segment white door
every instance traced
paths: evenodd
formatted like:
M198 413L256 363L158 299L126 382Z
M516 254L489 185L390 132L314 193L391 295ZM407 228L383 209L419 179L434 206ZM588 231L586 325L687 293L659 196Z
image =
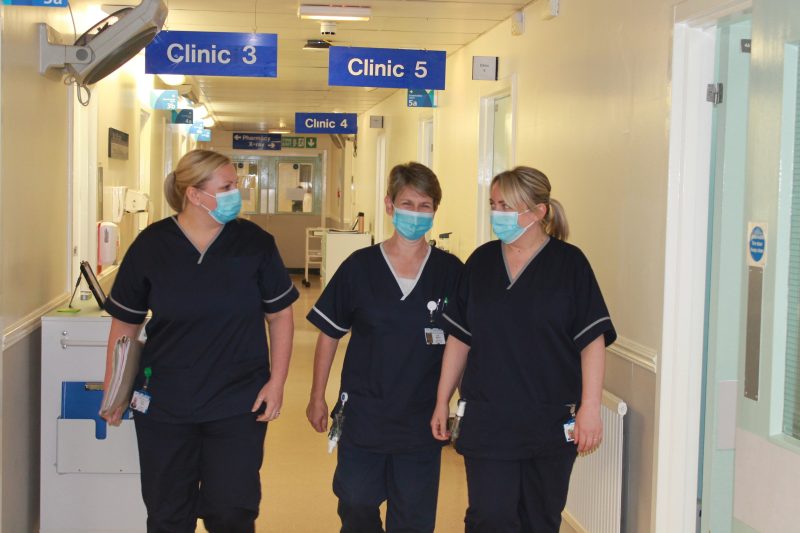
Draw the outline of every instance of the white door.
M374 238L376 243L385 240L385 229L387 226L384 199L386 195L386 188L387 184L386 177L386 141L385 134L379 134L376 145L376 192L375 213L374 220L375 224L374 231Z

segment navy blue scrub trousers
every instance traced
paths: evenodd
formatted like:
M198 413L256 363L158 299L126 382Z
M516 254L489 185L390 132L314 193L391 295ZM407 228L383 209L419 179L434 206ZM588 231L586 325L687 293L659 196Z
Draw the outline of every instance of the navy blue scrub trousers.
M524 460L500 460L465 457L469 504L465 519L465 533L558 533L561 522L561 513L566 503L570 476L576 455L576 447L572 446L549 452L543 452Z
M339 443L336 466L333 482L333 490L339 499L338 512L342 522L341 533L383 533L379 507L383 501L387 501L386 533L433 533L435 524L441 457L441 447L410 453L375 453Z
M256 415L250 413L210 422L183 424L152 421L145 415L135 415L135 421L140 460L142 493L147 512L147 533L194 533L198 517L203 517L205 528L211 533L254 533L261 495L259 471L262 463L266 423L256 421Z

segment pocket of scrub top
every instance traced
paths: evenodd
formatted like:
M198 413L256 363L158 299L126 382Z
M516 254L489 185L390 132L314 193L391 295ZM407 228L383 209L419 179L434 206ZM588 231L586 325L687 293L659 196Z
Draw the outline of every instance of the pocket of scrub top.
M386 443L388 437L384 434L382 420L384 408L384 403L382 399L364 396L350 392L347 403L344 408L344 421L342 429L342 440L349 444L367 448L378 447Z
M456 442L458 448L462 453L472 451L479 452L498 447L503 447L512 436L510 432L510 417L506 418L500 413L498 408L487 402L471 400L467 400L463 417L461 421L460 434Z

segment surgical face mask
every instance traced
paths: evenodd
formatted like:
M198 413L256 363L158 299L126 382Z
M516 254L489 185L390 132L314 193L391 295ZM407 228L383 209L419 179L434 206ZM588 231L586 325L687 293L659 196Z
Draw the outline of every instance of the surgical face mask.
M502 242L506 244L511 244L524 234L535 222L535 221L525 227L521 227L518 222L519 215L526 213L530 210L521 212L511 211L512 212L496 211L492 210L490 219L493 231Z
M429 212L420 212L401 209L394 207L393 224L397 232L403 237L408 240L413 241L420 239L432 228L434 214Z
M214 195L201 190L205 194L216 199L217 205L215 209L211 210L204 206L201 206L207 210L209 214L214 220L220 224L224 224L236 219L241 209L242 203L241 194L238 189L218 193Z

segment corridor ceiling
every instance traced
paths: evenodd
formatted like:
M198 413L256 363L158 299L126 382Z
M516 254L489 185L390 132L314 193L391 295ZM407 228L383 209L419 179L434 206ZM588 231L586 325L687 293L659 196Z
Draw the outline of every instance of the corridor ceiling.
M302 50L308 39L321 39L319 22L299 19L296 13L300 2L275 0L166 0L170 12L165 27L170 30L240 32L276 33L278 37L278 78L260 78L194 76L190 78L195 94L208 108L220 129L241 131L262 131L283 126L294 129L294 112L339 112L362 113L397 90L328 86L328 52ZM364 47L442 50L450 54L472 41L531 2L531 0L483 0L474 2L467 0L353 0L334 3L372 7L372 16L368 22L338 22L335 36L327 38L335 45ZM308 0L303 4L325 4L329 2Z

